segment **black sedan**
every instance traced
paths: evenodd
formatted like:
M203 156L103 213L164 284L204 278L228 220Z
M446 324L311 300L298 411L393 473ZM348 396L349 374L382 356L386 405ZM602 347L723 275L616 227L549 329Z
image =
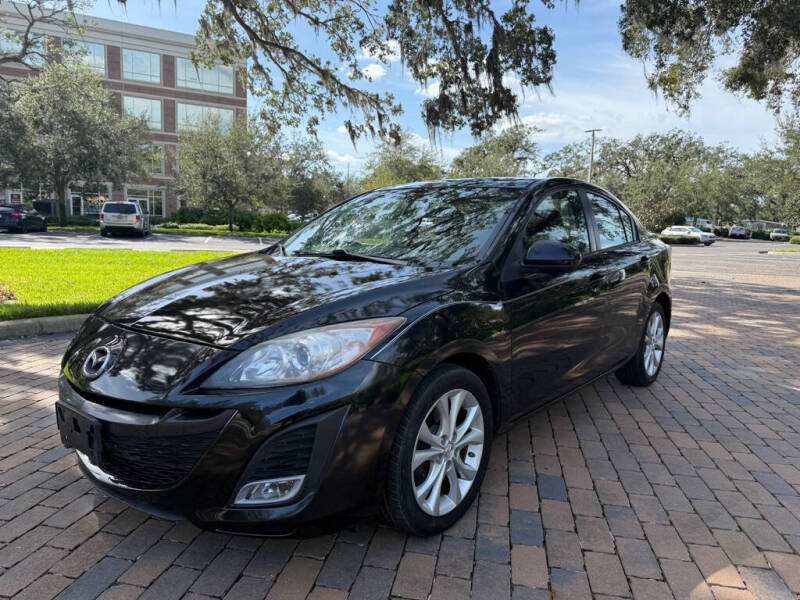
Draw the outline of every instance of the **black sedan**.
M34 209L22 205L0 205L0 229L5 229L25 233L29 231L47 231L47 218Z
M484 478L494 435L529 413L611 372L628 384L648 385L656 379L662 365L671 312L669 248L646 230L618 199L598 187L568 179L477 179L420 183L374 190L334 207L272 248L175 270L133 287L105 303L83 326L63 356L57 419L64 445L76 449L83 472L105 492L158 515L188 518L202 527L229 532L287 534L301 523L367 504L381 504L394 526L419 534L434 534L453 524L471 505Z

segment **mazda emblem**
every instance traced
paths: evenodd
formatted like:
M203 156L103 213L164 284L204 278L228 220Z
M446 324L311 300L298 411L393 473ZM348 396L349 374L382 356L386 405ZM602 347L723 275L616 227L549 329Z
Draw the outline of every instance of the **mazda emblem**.
M84 361L82 369L83 373L87 378L94 379L103 373L108 366L112 356L111 351L105 346L100 346L91 352Z

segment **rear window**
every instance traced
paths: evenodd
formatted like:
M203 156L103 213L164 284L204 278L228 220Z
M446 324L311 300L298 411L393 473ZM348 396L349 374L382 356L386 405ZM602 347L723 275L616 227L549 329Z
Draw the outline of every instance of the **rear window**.
M132 214L136 214L136 205L132 203L108 203L104 206L103 211L105 213Z

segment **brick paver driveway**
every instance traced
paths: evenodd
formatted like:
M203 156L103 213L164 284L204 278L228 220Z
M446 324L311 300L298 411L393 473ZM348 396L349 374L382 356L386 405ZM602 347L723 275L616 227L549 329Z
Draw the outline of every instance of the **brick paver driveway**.
M52 413L59 359L68 339L62 336L0 343L0 595L18 598L142 598L161 600L180 597L356 599L417 598L539 599L596 597L758 599L783 600L800 594L800 356L800 256L758 255L768 244L721 242L710 248L675 248L674 257L675 310L665 366L658 382L649 389L628 389L611 377L535 415L498 439L478 505L445 536L426 539L410 538L367 519L315 538L265 540L200 532L191 525L152 518L94 491L59 443Z

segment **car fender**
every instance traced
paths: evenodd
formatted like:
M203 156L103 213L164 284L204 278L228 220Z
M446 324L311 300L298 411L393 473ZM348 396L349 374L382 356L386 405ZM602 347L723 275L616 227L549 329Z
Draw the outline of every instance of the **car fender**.
M454 358L475 357L488 366L490 376L494 379L497 398L494 404L502 410L502 405L510 390L510 374L506 366L510 357L511 343L507 315L501 302L471 301L458 301L444 304L431 303L417 308L400 334L371 357L372 360L383 362L405 369L404 382L393 407L384 435L381 454L386 457L391 449L396 429L414 392L424 377L440 364ZM502 414L495 414L495 424L502 420Z

